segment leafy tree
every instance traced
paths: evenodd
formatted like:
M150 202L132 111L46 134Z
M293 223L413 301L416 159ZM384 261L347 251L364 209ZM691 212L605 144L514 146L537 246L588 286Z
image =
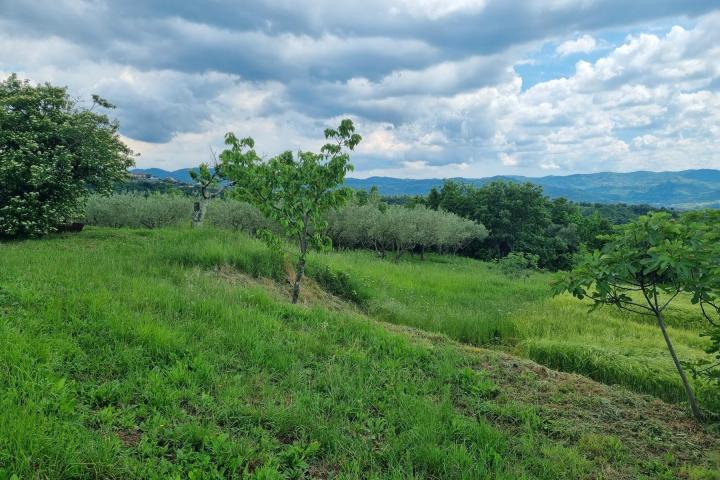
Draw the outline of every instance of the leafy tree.
M46 83L34 86L13 74L0 83L0 237L39 236L56 230L59 225L81 216L84 201L90 191L101 193L110 192L114 183L127 175L127 170L133 163L130 149L120 140L117 123L106 116L94 111L94 107L113 108L110 103L96 95L92 96L92 106L86 109L69 97L66 88L56 87Z
M477 215L477 209L478 205L474 198L478 190L472 186L451 180L444 183L439 194L439 199L436 194L437 190L431 191L428 197L428 203L431 208L438 209L442 209L470 219L478 220Z
M493 182L477 190L475 195L477 208L475 219L485 225L491 232L486 242L493 257L502 257L513 251L519 251L534 253L538 246L543 244L545 229L550 225L549 210L547 204L547 199L543 194L541 187L529 183L521 184L506 182Z
M573 224L577 224L581 221L582 217L579 207L575 204L565 198L561 197L549 201L549 213L551 222L556 225L561 225L563 226Z
M708 330L703 334L710 339L710 345L707 349L707 353L714 356L714 361L702 360L690 365L691 370L696 377L702 377L720 384L720 210L706 210L687 213L681 217L681 221L689 225L694 233L694 247L697 253L696 260L702 262L702 269L703 275L698 275L692 290L693 294L692 302L699 305L702 313L708 324Z
M440 193L436 187L432 187L432 188L427 197L426 202L427 206L432 209L437 210L440 206L441 200L442 202L442 197Z
M612 237L602 250L589 255L571 272L563 277L555 287L555 294L566 291L581 299L588 297L594 302L594 308L604 305L614 305L621 309L654 317L659 327L686 392L693 415L700 420L703 416L689 381L667 331L664 316L666 309L677 296L684 292L691 295L693 303L699 304L703 312L707 314L707 307L716 307L720 258L717 248L719 218L713 213L714 222L701 221L703 216L690 216L675 222L670 214L662 212L640 217L637 221L624 226Z
M511 252L511 253L497 261L501 272L505 275L512 278L521 278L525 279L529 276L531 271L536 270L538 266L539 257L537 255L520 252Z
M246 201L260 209L263 213L280 224L286 236L294 240L298 248L298 253L291 301L297 304L308 252L313 248L326 248L331 241L324 232L327 226L326 215L328 211L345 203L352 194L351 190L338 187L343 183L346 173L352 170L349 153L361 140L351 120L345 118L336 129L325 129L325 136L330 142L321 147L320 153L299 151L297 156L287 151L265 162L255 152L252 138L238 139L232 132L226 135L225 141L229 148L223 151L220 156L224 177L235 184L233 192L239 199ZM267 230L264 237L273 245L279 245L279 238Z
M225 189L233 185L227 182L223 186L222 181L224 176L222 165L218 162L213 150L211 148L211 154L213 158L213 165L211 166L206 162L201 163L197 171L192 170L188 173L198 187L197 198L193 205L192 220L192 227L197 228L203 225L207 209L207 205L208 201L221 195Z
M591 251L602 248L605 242L603 238L613 232L613 225L607 218L603 217L598 210L594 210L592 214L581 218L578 223L578 234L582 243Z
M364 190L360 190L354 191L354 199L357 204L361 206L369 204L376 205L380 205L381 203L379 190L376 186L372 186L369 191Z

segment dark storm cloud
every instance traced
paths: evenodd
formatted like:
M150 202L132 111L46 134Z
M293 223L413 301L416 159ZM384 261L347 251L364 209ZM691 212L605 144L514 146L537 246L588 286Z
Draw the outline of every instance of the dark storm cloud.
M186 72L219 71L241 75L245 78L288 81L300 75L326 80L346 80L358 75L375 80L396 69L426 67L441 61L457 60L470 55L485 55L501 52L514 45L543 39L570 31L606 28L675 15L697 15L718 7L716 0L699 0L679 2L673 0L599 1L577 3L540 0L525 2L493 1L475 13L462 11L436 17L404 12L400 5L393 14L388 2L377 0L342 4L328 1L175 1L171 2L134 0L101 2L2 0L2 18L12 21L20 30L37 35L57 35L88 47L98 57L105 56L146 68L170 68ZM293 39L305 40L309 48L299 50L293 59L282 55Z

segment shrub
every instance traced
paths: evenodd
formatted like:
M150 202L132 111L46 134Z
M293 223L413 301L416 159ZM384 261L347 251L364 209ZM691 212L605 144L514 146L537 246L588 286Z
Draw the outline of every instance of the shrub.
M511 252L506 256L498 260L497 263L502 273L507 276L513 278L526 278L529 276L530 272L538 268L539 256L534 254L519 252Z

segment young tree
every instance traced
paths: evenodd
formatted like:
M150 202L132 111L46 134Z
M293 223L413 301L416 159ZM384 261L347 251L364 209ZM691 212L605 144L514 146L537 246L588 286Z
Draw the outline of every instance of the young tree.
M338 187L343 183L346 173L352 170L349 153L361 140L351 120L345 118L336 129L325 129L325 138L331 141L320 148L320 153L299 151L296 157L289 150L265 162L254 151L254 141L250 138L239 139L232 133L227 133L225 141L229 148L223 151L220 156L224 176L234 184L234 195L255 206L270 218L278 222L286 235L297 243L298 253L291 302L297 303L306 262L307 253L313 248L324 248L331 242L324 233L327 225L326 215L329 210L343 204L352 195L350 189ZM278 239L270 232L266 232L265 237L271 244L278 245Z
M693 295L692 302L699 305L702 313L709 326L708 330L703 334L710 339L710 346L706 349L707 353L714 356L714 360L700 360L691 365L692 372L697 377L703 377L720 385L720 210L706 210L687 213L680 218L682 222L688 224L690 229L694 232L694 247L697 252L697 261L703 262L702 275L697 275L692 291Z
M713 254L708 241L709 235L707 225L692 220L674 221L669 213L656 213L641 217L636 221L622 227L606 244L603 249L585 257L573 271L565 275L555 286L555 293L568 292L580 299L587 297L594 302L594 308L603 305L613 305L625 310L654 317L662 333L663 337L686 392L693 415L700 421L703 416L689 381L667 331L664 315L667 308L679 294L686 292L692 296L693 302L704 308L710 305L716 297L712 293L717 287L717 266L720 259L717 255L717 248Z
M192 222L192 227L197 228L203 225L207 209L207 205L208 201L221 195L224 190L233 184L227 183L222 187L223 175L222 165L218 162L213 150L211 148L211 154L213 158L213 165L211 166L205 162L201 163L197 171L192 170L189 172L192 179L196 184L198 188L198 199L193 203Z
M118 124L102 114L93 111L95 107L114 108L109 102L93 94L93 107L85 108L69 97L66 89L46 84L32 85L13 74L0 83L0 237L39 236L56 230L59 225L72 220L81 214L84 201L91 190L100 193L109 192L115 182L127 177L127 168L133 164L132 153L118 136Z

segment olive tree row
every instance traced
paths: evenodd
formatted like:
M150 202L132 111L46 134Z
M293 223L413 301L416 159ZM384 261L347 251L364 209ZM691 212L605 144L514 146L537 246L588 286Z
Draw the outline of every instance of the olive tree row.
M463 248L471 241L485 239L488 234L487 229L482 225L454 214L440 210L434 210L421 206L409 208L398 206L388 206L383 208L377 203L360 204L355 201L342 208L331 213L328 224L329 235L337 248L372 248L383 258L390 251L397 262L406 252L418 251L422 256L427 251L450 252L454 253Z
M84 222L89 225L119 228L124 227L153 229L187 224L189 216L196 211L196 201L186 195L160 194L121 193L110 196L91 195L86 203ZM255 235L267 230L277 234L281 232L280 225L267 218L260 210L247 203L231 199L217 198L207 201L207 222L214 227L240 231Z

